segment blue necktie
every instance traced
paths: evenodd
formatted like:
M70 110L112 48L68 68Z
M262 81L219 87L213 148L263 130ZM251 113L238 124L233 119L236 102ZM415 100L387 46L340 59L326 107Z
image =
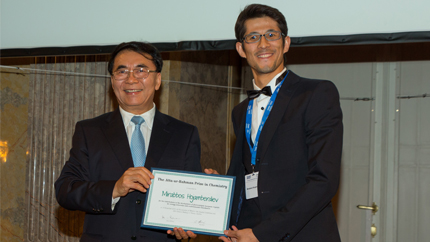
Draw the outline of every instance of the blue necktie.
M131 142L131 150L134 166L137 167L144 166L146 158L145 145L145 141L142 133L140 128L141 124L146 121L140 116L134 116L131 120L135 125L135 129L132 135Z

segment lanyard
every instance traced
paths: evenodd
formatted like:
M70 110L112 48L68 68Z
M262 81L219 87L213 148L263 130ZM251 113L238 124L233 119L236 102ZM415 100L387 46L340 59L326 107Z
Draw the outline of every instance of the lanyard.
M250 100L248 105L246 117L246 125L245 129L246 133L246 137L251 153L251 163L254 167L256 163L256 156L259 138L260 134L267 119L271 111L275 101L280 88L285 80L289 73L289 70L283 80L279 83L271 97L263 115L260 125L258 129L253 147L252 148L250 139L251 135L252 115L252 113L254 100Z

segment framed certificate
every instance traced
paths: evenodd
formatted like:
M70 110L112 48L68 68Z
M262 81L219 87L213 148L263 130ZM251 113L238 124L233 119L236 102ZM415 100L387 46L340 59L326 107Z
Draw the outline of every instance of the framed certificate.
M141 227L161 229L167 230L176 227L180 227L186 230L190 230L195 233L219 236L224 236L224 230L228 229L229 224L232 199L232 195L234 191L235 177L222 175L210 175L203 173L152 168L154 178L147 192L143 217Z

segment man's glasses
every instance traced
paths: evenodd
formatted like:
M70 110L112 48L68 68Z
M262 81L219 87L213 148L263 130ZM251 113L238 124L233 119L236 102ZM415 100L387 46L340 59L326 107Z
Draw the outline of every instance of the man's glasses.
M242 40L249 44L251 43L255 43L260 41L262 36L264 36L265 37L267 41L274 41L279 40L282 36L286 36L282 33L277 31L269 31L264 34L249 34L245 36Z
M128 78L129 77L129 73L132 72L135 79L146 79L149 75L150 72L158 72L156 71L150 70L146 68L142 67L140 68L135 68L132 70L124 69L120 69L113 72L114 79L118 81L122 81Z

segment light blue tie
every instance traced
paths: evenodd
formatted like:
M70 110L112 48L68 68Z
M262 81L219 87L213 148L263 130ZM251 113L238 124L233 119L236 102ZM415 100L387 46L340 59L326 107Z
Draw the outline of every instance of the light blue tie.
M145 145L145 141L142 133L140 128L141 124L146 121L140 116L134 116L131 120L135 125L135 129L132 135L131 142L131 150L133 161L135 167L144 166L146 158Z

